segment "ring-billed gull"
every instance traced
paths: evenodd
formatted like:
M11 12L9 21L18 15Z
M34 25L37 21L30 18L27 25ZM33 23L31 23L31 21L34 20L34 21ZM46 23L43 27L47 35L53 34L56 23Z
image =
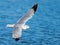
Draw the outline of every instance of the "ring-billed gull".
M14 29L12 36L12 38L14 38L17 42L19 40L22 34L22 30L27 30L25 29L29 28L29 26L25 24L28 20L32 18L32 17L35 13L37 9L38 4L37 3L35 4L34 5L26 14L27 15L22 16L17 22L16 24L7 24L7 27L13 27Z

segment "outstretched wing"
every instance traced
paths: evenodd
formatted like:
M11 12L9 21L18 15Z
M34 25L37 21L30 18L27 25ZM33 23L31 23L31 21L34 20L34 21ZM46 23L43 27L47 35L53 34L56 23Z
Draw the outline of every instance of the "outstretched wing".
M32 15L33 16L37 9L37 5L39 4L35 4L32 8L32 9L27 12L27 14L22 17L18 20L17 24L25 24L30 18L31 20Z
M18 41L22 34L22 29L17 27L16 27L14 31L13 32L12 37L17 41Z

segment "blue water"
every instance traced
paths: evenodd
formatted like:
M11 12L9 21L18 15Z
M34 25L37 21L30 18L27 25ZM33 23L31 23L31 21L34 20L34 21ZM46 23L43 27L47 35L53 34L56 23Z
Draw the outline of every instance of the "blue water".
M0 0L0 45L59 45L60 43L60 0ZM38 3L38 8L35 14L32 19L30 19L27 23L28 26L29 24L30 28L31 29L28 29L22 32L22 36L20 40L16 42L13 38L12 40L12 36L13 28L7 28L6 25L8 24L12 24L16 23L18 19L26 13L35 3Z

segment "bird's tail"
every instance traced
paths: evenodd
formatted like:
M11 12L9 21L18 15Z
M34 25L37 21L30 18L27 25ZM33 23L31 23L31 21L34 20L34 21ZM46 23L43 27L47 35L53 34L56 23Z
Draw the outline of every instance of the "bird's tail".
M6 27L13 28L15 24L7 24Z

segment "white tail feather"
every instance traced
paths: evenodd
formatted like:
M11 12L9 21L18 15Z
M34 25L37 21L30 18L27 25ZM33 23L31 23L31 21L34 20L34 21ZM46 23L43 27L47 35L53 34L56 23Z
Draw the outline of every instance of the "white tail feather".
M14 27L15 24L7 24L6 28L7 27Z

